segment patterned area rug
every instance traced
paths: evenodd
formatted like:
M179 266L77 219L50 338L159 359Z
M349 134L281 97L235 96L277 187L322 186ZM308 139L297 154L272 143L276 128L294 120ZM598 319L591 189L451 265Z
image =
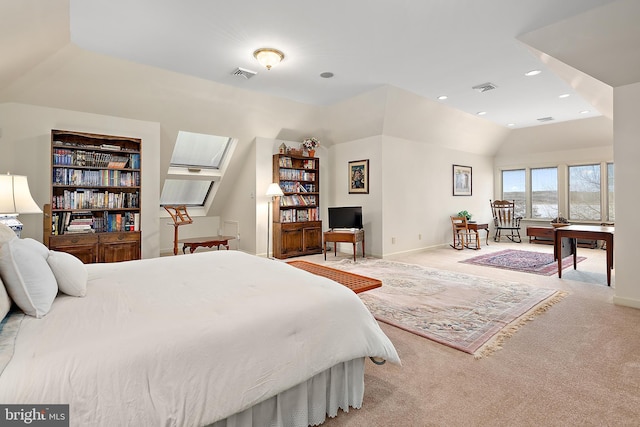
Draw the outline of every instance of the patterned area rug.
M557 261L554 261L553 254L519 250L508 249L502 251L485 254L458 262L511 270L549 276L557 274ZM569 256L564 258L562 262L563 270L573 265L573 257ZM578 256L576 262L581 262L587 258Z
M567 293L550 289L543 289L513 282L506 282L459 273L428 268L416 265L400 263L377 259L360 259L355 263L350 259L331 264L331 267L380 279L383 283L382 287L358 294L377 320L481 358L500 348L503 341L520 327L564 297Z

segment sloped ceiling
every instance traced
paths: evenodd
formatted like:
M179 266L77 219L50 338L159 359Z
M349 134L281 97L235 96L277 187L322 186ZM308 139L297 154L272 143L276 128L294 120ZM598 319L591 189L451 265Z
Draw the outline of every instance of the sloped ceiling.
M622 86L640 81L640 24L638 20L640 16L640 0L619 0L618 1L596 8L522 35L519 39L532 47L601 81L612 87Z
M0 89L4 88L30 69L47 58L70 42L69 0L64 0L0 0L0 50L1 54L0 67Z

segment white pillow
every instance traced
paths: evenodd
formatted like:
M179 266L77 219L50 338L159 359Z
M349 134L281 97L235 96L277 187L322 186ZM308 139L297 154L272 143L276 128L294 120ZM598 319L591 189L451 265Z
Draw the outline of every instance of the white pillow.
M59 290L68 295L82 297L86 295L88 273L83 263L75 256L65 252L50 250L47 262L51 269L56 279Z
M50 252L43 244L27 237L26 239L11 239L0 247L0 275L5 283L8 293L17 306L27 314L39 318L43 317L49 311L58 291L56 280L46 260Z
M0 277L0 321L2 321L9 311L11 306L11 301Z
M5 243L11 240L16 239L17 239L17 235L15 233L11 228L6 225L2 223L0 223L0 247Z

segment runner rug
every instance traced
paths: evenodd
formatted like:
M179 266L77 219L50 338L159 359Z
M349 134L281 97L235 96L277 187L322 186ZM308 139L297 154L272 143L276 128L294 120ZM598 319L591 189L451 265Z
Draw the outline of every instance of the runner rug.
M486 266L517 271L549 276L557 274L557 261L554 260L553 254L529 251L508 249L502 251L485 254L468 259L460 261L459 262L477 265ZM573 255L564 258L562 262L563 270L573 265ZM578 256L577 263L587 258Z
M378 321L384 322L415 334L481 358L500 348L504 340L537 315L545 311L565 296L565 292L535 287L518 283L479 277L466 274L377 259L359 259L355 264L351 259L329 264L334 268L380 279L384 286L359 294L359 296Z

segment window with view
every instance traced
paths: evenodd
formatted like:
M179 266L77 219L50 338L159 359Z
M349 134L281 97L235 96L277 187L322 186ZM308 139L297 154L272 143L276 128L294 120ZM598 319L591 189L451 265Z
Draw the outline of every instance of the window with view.
M502 199L504 200L515 201L515 215L518 216L525 217L526 208L525 189L525 169L519 169L515 170L502 170Z
M547 168L535 168L531 169L531 218L540 218L549 219L557 217L558 213L558 174L556 166Z
M591 220L600 221L602 217L601 212L601 181L600 164L594 164L590 165L569 166L569 220Z

